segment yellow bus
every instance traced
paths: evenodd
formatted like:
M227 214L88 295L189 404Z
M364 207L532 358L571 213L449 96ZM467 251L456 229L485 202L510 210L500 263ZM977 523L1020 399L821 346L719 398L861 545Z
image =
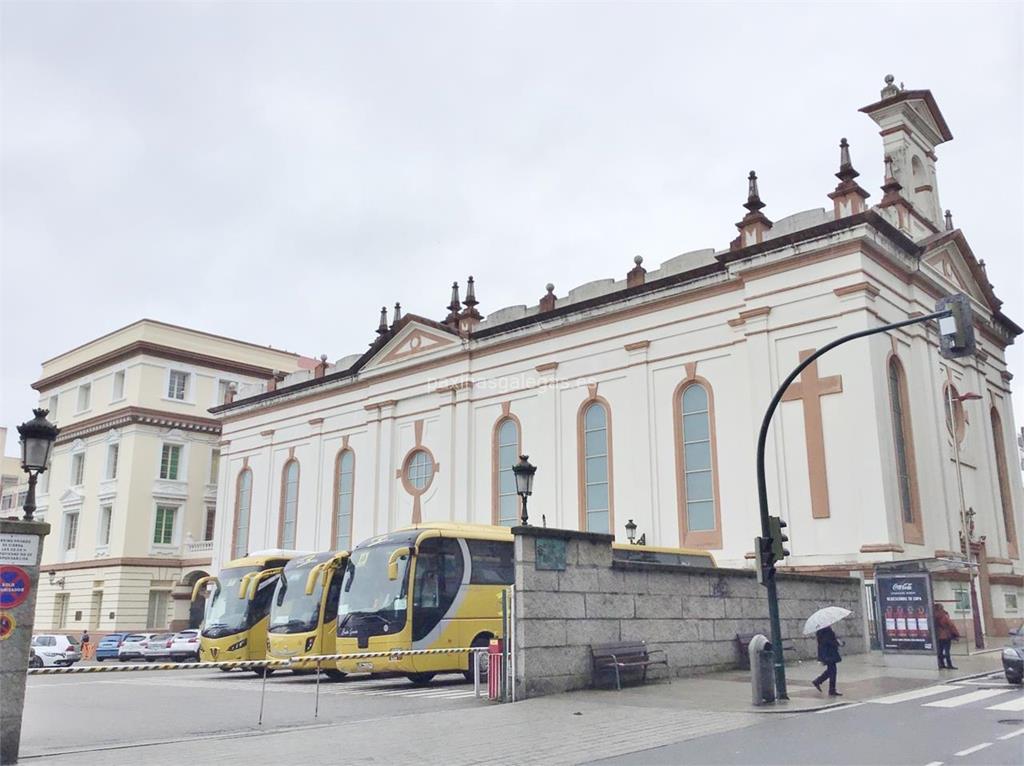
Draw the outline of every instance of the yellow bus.
M381 652L485 646L501 633L501 592L514 582L513 535L508 527L438 522L421 524L369 539L354 548L346 567L340 595L336 648L337 653ZM344 673L389 673L406 675L414 684L428 684L438 672L462 672L471 680L472 671L467 655L458 653L341 660L336 667ZM713 557L705 551L615 544L612 551L617 559L694 566L716 566ZM486 671L486 658L481 652L481 675Z
M347 551L318 553L294 558L285 565L271 604L267 640L267 648L271 658L292 659L295 672L316 671L316 663L295 663L301 656L333 654L335 650L336 622L341 581L349 555ZM341 679L345 675L332 664L323 670L333 679Z
M209 582L215 585L214 592L208 603L200 638L199 661L260 660L265 659L268 616L277 583L284 566L293 558L302 554L295 551L273 549L255 553L227 562L218 575L201 578L194 585L192 595L193 601ZM258 669L256 675L263 675L265 669Z

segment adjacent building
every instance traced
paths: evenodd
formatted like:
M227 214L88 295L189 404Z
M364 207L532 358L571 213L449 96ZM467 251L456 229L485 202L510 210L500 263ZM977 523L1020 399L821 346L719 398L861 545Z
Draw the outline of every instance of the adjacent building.
M309 362L296 354L144 319L43 362L41 379L33 384L50 419L61 427L49 470L39 478L36 517L52 525L42 557L36 624L38 630L57 629L99 631L174 628L200 623L203 605L190 609L190 584L209 571L217 513L220 423L208 413L209 408L238 396L253 396L273 388L277 380Z
M774 220L766 214L772 180L750 176L737 238L726 246L684 253L648 271L639 256L620 279L598 279L558 295L551 284L537 303L497 309L483 318L472 280L463 301L456 285L445 314L429 316L382 312L370 350L291 375L277 387L212 408L223 425L213 566L258 548L343 549L370 536L421 520L514 524L519 512L510 466L522 452L538 467L529 515L534 524L612 533L621 540L631 519L650 544L709 548L721 564L749 565L758 524L754 462L757 431L769 398L799 360L841 335L932 312L940 297L963 291L971 297L978 343L974 356L950 362L940 358L935 327L921 323L843 346L807 369L787 393L770 431L767 466L770 505L789 525L791 568L871 574L875 563L906 559L955 560L966 543L977 564L984 629L997 634L1020 617L1023 487L1014 465L1015 430L1004 350L1022 330L1004 314L981 261L939 200L937 147L953 137L931 91L899 89L889 77L879 99L860 110L879 125L883 149L859 154L882 184L879 202L859 180L846 139L839 144L837 178L807 193L827 205ZM938 599L963 603L966 586L963 569L936 573Z

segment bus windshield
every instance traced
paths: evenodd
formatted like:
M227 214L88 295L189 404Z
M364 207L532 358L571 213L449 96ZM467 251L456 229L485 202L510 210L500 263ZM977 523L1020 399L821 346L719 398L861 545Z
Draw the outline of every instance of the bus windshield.
M346 567L340 597L338 631L339 636L356 635L360 632L375 635L399 631L405 626L407 605L407 579L409 555L398 559L398 577L391 581L388 576L388 564L391 554L402 546L393 542L359 549L353 552Z
M209 638L221 637L245 630L267 614L277 577L269 576L260 581L254 598L251 602L245 597L238 598L238 589L243 575L261 570L258 566L223 569L218 578L219 584L209 603L202 635Z
M274 633L290 633L307 632L316 629L320 616L320 606L322 591L322 578L318 575L311 594L306 595L306 585L309 574L316 561L311 561L308 566L285 568L272 604L269 632Z

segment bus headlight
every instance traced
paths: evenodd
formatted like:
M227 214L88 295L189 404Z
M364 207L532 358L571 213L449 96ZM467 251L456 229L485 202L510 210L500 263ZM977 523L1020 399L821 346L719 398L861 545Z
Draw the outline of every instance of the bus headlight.
M240 641L236 642L228 647L228 651L235 651L241 649L247 645L247 639L241 639Z

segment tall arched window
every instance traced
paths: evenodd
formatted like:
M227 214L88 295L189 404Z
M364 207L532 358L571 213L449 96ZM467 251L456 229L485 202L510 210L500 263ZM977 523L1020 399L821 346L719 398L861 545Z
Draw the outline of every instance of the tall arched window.
M682 546L721 548L720 512L718 502L713 403L709 385L702 379L693 378L682 383L677 390L674 403L676 427L677 482Z
M506 526L514 526L519 522L521 501L516 491L516 483L512 468L517 461L520 450L520 431L518 422L513 417L505 417L498 422L494 431L493 462L493 519L495 524Z
M1004 436L1000 415L994 406L990 412L998 481L1007 542L1010 555L1016 558L1019 554L1013 512L1012 497L1010 491Z
M252 495L252 471L246 468L239 474L236 489L235 521L233 533L232 552L232 558L239 558L245 556L248 550L248 545L251 503Z
M963 403L960 399L960 394L956 387L949 383L943 385L943 394L942 403L947 431L951 435L955 435L957 442L962 444L965 436L967 423Z
M581 501L581 528L589 532L610 533L612 528L612 480L609 430L609 413L603 401L593 400L585 404L581 412L582 461L580 475Z
M287 462L282 473L281 506L279 528L279 547L287 549L294 549L296 540L297 505L299 484L299 462L293 459Z
M353 511L354 483L354 455L351 449L343 449L338 455L336 462L333 534L332 535L334 550L351 550L352 515Z
M895 453L895 464L901 516L905 543L923 544L923 534L917 487L912 431L910 423L907 385L905 375L899 359L893 354L888 361L888 383L890 398L890 407Z

